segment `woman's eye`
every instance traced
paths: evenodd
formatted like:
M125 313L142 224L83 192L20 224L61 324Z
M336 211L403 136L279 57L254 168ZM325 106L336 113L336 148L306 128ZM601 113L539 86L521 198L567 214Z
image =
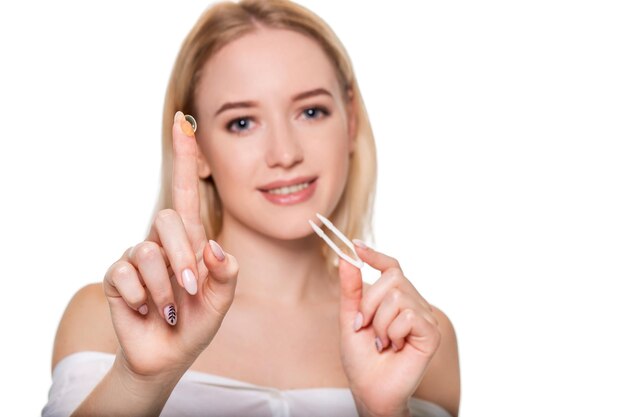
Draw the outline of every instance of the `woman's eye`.
M303 113L307 119L315 119L320 118L324 116L326 116L330 113L325 109L320 107L312 107L304 110Z
M253 123L251 118L247 117L242 117L244 118L239 118L235 119L228 123L227 127L229 131L236 132L242 132L247 130L251 128L252 123Z

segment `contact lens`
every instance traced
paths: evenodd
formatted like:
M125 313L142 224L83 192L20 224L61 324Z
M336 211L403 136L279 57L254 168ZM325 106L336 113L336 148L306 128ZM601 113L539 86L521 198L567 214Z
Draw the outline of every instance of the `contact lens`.
M195 133L197 128L197 123L193 116L189 115L184 115L185 119L190 123L192 128Z

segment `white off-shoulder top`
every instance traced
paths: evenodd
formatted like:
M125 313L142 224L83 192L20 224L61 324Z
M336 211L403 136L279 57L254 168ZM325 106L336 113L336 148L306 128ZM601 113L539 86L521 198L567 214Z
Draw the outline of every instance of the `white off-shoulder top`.
M174 389L161 414L164 417L228 417L232 416L287 417L359 417L350 390L346 388L315 388L283 390L256 385L220 376L194 371L187 371ZM56 366L52 375L52 385L49 391L48 402L42 410L42 417L54 417L69 416L87 396L110 369L115 358L113 354L98 352L77 352L62 359ZM447 411L438 405L427 401L411 398L409 404L412 417L451 417Z

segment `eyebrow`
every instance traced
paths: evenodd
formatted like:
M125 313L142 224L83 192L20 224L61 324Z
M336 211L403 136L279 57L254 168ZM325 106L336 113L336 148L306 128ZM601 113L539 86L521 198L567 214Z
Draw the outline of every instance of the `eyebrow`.
M214 117L218 116L221 113L227 110L237 108L249 108L258 106L258 102L252 101L244 101L242 102L228 102L222 105L215 114Z
M307 91L297 94L292 97L292 101L296 101L315 96L320 95L327 95L331 97L332 97L331 93L327 90L323 88L318 88L311 90Z
M214 117L225 111L230 109L241 108L249 108L258 106L258 102L254 101L243 101L239 102L228 102L223 104L216 112ZM327 95L332 97L331 93L327 90L323 88L314 89L299 93L291 97L291 101L297 101L312 97L319 95Z

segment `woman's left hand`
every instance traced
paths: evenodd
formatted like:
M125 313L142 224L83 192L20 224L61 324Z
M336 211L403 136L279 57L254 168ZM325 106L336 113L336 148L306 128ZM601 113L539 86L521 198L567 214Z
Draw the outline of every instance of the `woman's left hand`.
M340 258L339 272L341 283L340 317L341 337L341 358L360 416L408 416L408 401L417 389L440 342L438 323L431 307L404 275L397 260L367 247L362 248L357 245L356 249L359 256L363 261L381 272L380 278L364 292L361 271Z

